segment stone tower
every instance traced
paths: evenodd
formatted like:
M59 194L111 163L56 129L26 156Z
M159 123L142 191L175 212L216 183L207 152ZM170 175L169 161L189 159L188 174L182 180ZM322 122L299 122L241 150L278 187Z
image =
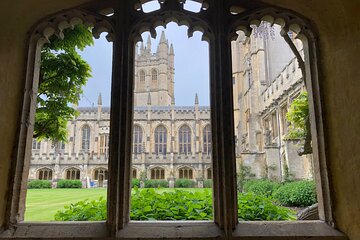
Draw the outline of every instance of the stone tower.
M150 36L148 36L146 46L142 42L140 46L136 46L135 63L135 78L134 101L134 106L146 106L150 98L153 106L170 106L173 98L174 98L174 50L172 44L170 46L163 30L161 34L160 41L157 47L157 51L152 54L151 47L151 41Z

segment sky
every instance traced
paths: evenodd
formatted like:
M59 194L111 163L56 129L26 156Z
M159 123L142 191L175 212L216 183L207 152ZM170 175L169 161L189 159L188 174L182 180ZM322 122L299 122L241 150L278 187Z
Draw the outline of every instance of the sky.
M175 64L175 104L178 106L190 106L194 105L195 95L197 92L199 99L199 105L205 106L209 105L209 47L207 42L201 41L202 33L198 32L194 33L193 37L187 38L187 26L179 26L175 23L171 22L165 27L160 27L156 28L157 36L155 40L151 38L152 44L152 52L155 52L162 32L164 29L167 40L174 45L175 56L174 60ZM105 40L106 32L98 40L94 39L94 46L88 47L82 52L78 53L89 63L92 69L92 75L84 89L84 92L79 103L80 107L96 105L99 93L103 94L102 95L103 106L110 106L111 75L112 57L112 44ZM146 32L142 34L145 45L149 33Z

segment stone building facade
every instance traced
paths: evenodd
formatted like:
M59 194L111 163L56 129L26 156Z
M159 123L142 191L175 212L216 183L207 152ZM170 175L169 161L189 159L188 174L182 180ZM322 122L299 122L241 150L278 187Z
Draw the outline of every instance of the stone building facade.
M288 174L297 179L312 178L311 156L297 156L298 141L285 140L287 125L284 115L292 99L297 96L304 87L302 76L296 60L289 48L279 35L275 33L268 37L254 36L247 38L240 34L237 40L232 43L234 103L234 109L237 167L248 166L255 177L267 177L281 180ZM132 178L145 179L165 179L172 185L175 179L183 178L195 180L200 188L204 179L212 179L211 158L210 106L200 106L196 95L193 106L179 106L175 105L174 84L174 49L162 31L159 44L155 53L151 52L151 41L149 37L145 45L136 46L135 67L133 145L132 170ZM110 109L102 105L100 94L97 107L78 107L79 116L68 124L68 142L54 144L49 141L33 142L33 147L29 179L78 179L83 180L85 186L107 186L107 167L109 147Z

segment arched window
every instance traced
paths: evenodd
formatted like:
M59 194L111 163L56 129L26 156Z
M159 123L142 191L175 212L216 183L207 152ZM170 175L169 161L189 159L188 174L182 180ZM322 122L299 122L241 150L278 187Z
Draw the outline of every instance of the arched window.
M41 168L43 169L39 169L37 175L39 180L52 180L52 170L48 168Z
M136 179L137 177L137 169L133 168L132 169L132 178Z
M211 129L210 125L207 125L203 130L203 153L207 155L210 155L212 151L211 140Z
M89 151L90 147L90 127L88 125L84 125L86 126L82 127L82 145L81 149L85 151Z
M184 168L180 168L179 171L179 178L182 179L193 179L193 170L191 168L187 167L182 167Z
M190 154L191 152L191 132L190 128L186 125L183 125L179 130L179 153L182 154Z
M39 142L35 139L33 139L32 148L34 150L40 150L41 146L41 142Z
M71 180L79 180L80 178L80 170L76 168L70 168L66 170L66 179Z
M133 135L133 152L134 154L138 154L142 153L142 145L143 137L142 128L140 126L136 125L134 126Z
M161 155L166 155L166 149L167 135L167 131L165 127L161 125L155 129L155 153L158 155L163 154Z
M139 75L140 83L143 84L145 83L145 72L142 70L140 70Z
M109 150L109 134L103 134L101 135L100 136L100 154L104 154L107 155Z
M158 77L158 73L156 69L153 69L152 72L152 76L151 74L152 78L152 81L155 82L157 81Z
M212 170L213 169L209 168L207 170L207 179L212 179Z
M108 180L108 170L101 168L97 169L94 172L94 180Z
M165 170L161 168L157 167L158 168L153 168L151 171L151 179L165 179Z

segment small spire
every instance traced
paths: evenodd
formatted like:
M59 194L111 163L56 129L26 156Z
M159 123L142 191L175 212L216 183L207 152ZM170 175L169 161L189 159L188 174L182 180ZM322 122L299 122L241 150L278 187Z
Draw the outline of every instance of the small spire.
M170 54L173 55L174 55L174 51L173 44L171 42L170 49Z
M171 101L171 105L175 105L175 96L172 96Z
M147 105L151 105L151 96L149 92L148 94Z
M102 97L101 93L99 93L98 98L98 105L102 105Z
M198 95L196 92L195 99L195 105L198 105L199 104Z
M166 32L162 31L160 41L160 43L166 43L166 40L165 33Z
M147 50L150 51L151 51L151 42L150 35L148 35L147 42Z

